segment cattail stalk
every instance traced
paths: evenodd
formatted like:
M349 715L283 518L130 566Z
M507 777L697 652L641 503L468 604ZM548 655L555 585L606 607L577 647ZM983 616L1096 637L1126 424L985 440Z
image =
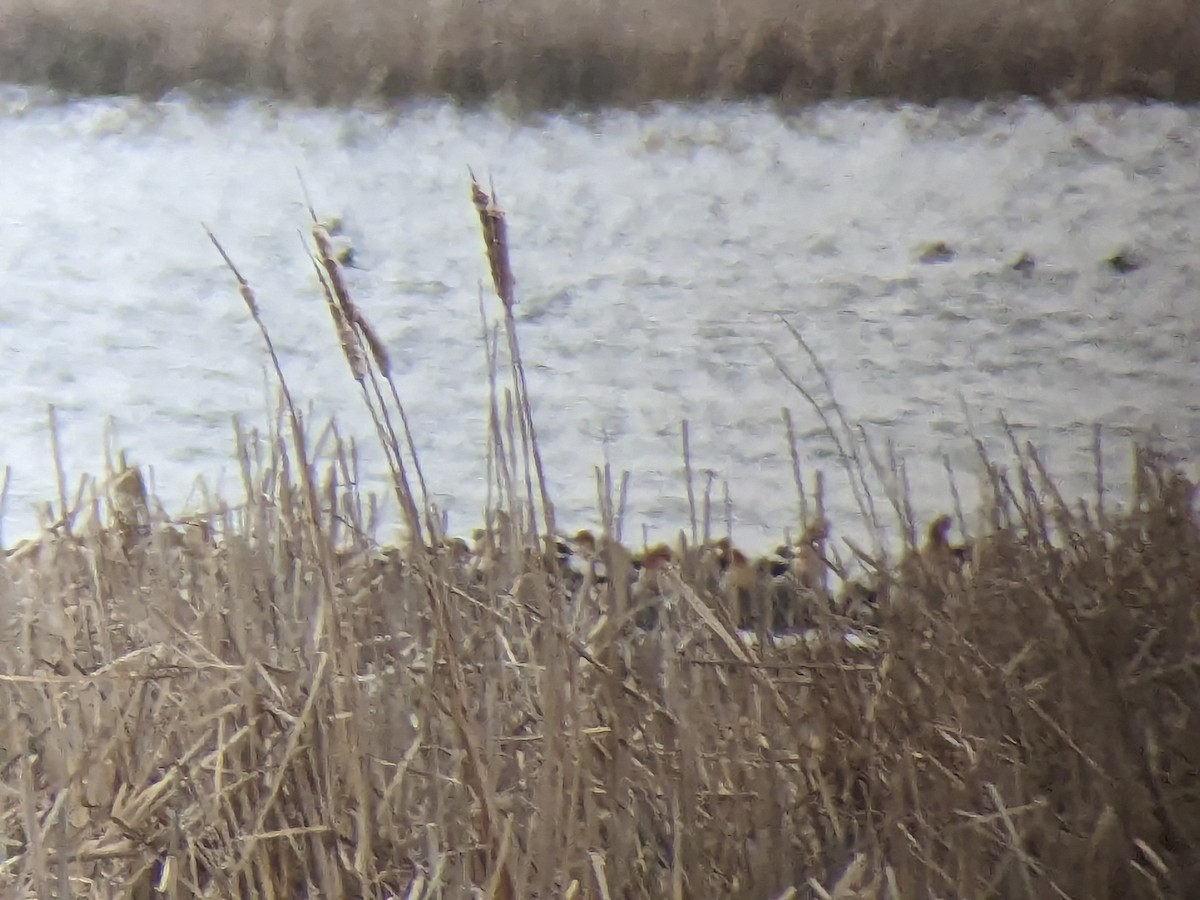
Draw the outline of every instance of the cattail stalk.
M550 499L529 399L526 375L520 351L514 315L515 300L515 282L511 267L505 214L497 202L494 190L490 194L482 190L472 171L471 176L471 190L473 202L479 216L488 260L496 293L504 306L505 326L514 374L514 387L521 414L520 422L527 453L531 453L538 480L542 506L548 534L554 534L556 529L553 505ZM537 534L536 519L533 514L532 488L528 485L531 519L535 539Z
M313 212L314 223L310 232L317 250L318 276L332 312L336 306L353 340L349 343L357 348L360 355L364 344L377 370L389 387L390 397L398 412L407 447L417 479L431 542L435 539L436 529L429 506L428 491L406 411L393 376L390 356L383 341L351 297L328 230L318 222ZM421 542L421 516L414 498L387 403L374 373L364 364L361 370L368 378L362 378L348 354L352 372L362 388L369 408L378 428L387 436L382 442L394 457L393 475L397 477L396 489L414 541ZM371 402L366 383L369 379L379 410ZM345 351L347 345L341 329L337 330ZM335 328L340 317L334 312Z

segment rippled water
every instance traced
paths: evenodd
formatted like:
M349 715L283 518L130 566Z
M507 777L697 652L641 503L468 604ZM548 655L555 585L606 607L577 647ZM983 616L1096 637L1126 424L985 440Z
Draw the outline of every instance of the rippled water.
M186 502L194 478L225 472L228 492L236 495L230 416L265 423L269 401L264 351L232 284L199 224L210 224L257 290L296 395L370 444L372 430L338 349L300 240L306 220L296 170L303 171L318 210L343 213L359 256L351 287L392 348L429 481L456 528L470 528L483 506L486 381L477 289L488 273L467 188L467 166L492 177L510 217L524 354L560 518L572 527L595 521L594 464L633 470L629 526L664 532L686 521L679 421L690 419L695 465L729 481L740 539L759 545L795 521L796 500L780 408L794 411L803 465L829 469L830 507L845 531L853 508L818 418L778 373L768 347L818 391L821 385L779 318L795 323L829 370L846 411L907 457L919 512L927 515L948 501L942 457L970 466L965 412L991 447L1004 448L996 414L1003 410L1020 438L1036 441L1073 494L1089 491L1092 422L1109 428L1114 483L1125 475L1129 438L1157 430L1181 457L1199 450L1200 276L1194 238L1200 221L1200 114L1176 107L1098 105L1053 112L1032 104L926 110L860 105L823 106L795 116L742 104L510 121L498 114L429 107L387 113L302 110L253 102L217 107L188 101L33 103L14 90L0 119L0 342L2 458L16 471L5 529L29 529L32 502L53 496L45 404L58 404L71 473L100 469L104 417L115 416L120 442L153 468L159 490L173 506ZM1145 260L1140 270L1118 275L1103 260L1128 246ZM953 261L921 264L920 246L940 239L958 250ZM1023 251L1039 262L1029 275L1009 268Z

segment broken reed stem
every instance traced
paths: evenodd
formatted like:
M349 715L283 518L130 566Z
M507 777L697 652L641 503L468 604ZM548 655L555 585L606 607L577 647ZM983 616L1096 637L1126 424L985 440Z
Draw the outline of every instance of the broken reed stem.
M56 407L52 404L48 404L48 422L60 512L60 517L65 533L69 536L71 532L71 524L67 501L66 479L62 456Z
M716 471L709 469L705 471L706 479L702 502L702 532L703 540L706 544L712 539L713 489L716 478Z
M695 496L690 444L689 426L688 419L683 419L681 428L683 460L684 464L684 472L691 528L692 545L698 544L699 529Z
M619 544L623 539L623 523L626 516L631 478L631 474L628 470L624 470L621 476L615 525L615 530L612 535Z
M628 497L630 474L627 470L622 472L619 485L614 489L611 463L606 462L603 468L596 467L595 471L598 495L598 503L600 514L600 523L604 534L610 535L619 544L622 539L623 525Z
M726 525L726 536L732 541L733 535L734 507L728 481L722 479L723 499L723 503Z
M532 454L533 464L537 477L547 534L556 534L554 510L550 497L528 393L527 381L520 350L514 316L515 298L515 282L511 268L505 214L497 202L494 190L489 194L483 191L474 175L470 172L472 199L478 213L495 290L504 307L505 325L514 375L514 384L521 413L523 438L527 443L527 452ZM528 484L531 522L535 539L538 532L533 508L532 489Z
M597 495L597 504L602 532L608 534L613 534L612 526L614 517L613 488L611 467L607 462L603 468L599 466L594 467L594 473Z

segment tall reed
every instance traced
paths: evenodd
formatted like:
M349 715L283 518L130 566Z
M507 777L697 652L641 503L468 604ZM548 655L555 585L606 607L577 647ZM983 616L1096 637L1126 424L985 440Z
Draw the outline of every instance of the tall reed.
M515 280L511 267L505 214L498 204L494 190L489 194L483 191L472 172L471 177L472 199L479 217L494 288L504 310L504 324L512 366L513 388L520 413L519 423L522 450L526 457L525 472L530 532L534 536L538 531L531 479L536 476L547 534L555 533L554 507L550 499L533 417L524 366L521 356L514 313L516 303ZM532 474L528 463L532 456Z

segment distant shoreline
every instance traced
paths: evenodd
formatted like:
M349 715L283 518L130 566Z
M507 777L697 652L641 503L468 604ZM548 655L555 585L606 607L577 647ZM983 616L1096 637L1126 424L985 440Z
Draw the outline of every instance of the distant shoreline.
M331 0L251 0L247 3L121 0L99 8L72 0L14 0L0 25L0 80L51 87L71 94L160 96L179 87L197 84L280 95L322 105L446 96L468 104L502 97L520 108L625 105L657 100L769 98L796 105L834 98L892 99L919 103L1024 96L1069 101L1119 97L1185 103L1200 101L1200 12L1180 5L1078 0L1050 12L1016 0L989 0L966 7L950 0L899 0L882 6L862 0L814 0L806 4L745 0L737 6L662 0L646 13L640 4L559 3L550 15L533 0L517 0L500 8L360 2L347 9Z

